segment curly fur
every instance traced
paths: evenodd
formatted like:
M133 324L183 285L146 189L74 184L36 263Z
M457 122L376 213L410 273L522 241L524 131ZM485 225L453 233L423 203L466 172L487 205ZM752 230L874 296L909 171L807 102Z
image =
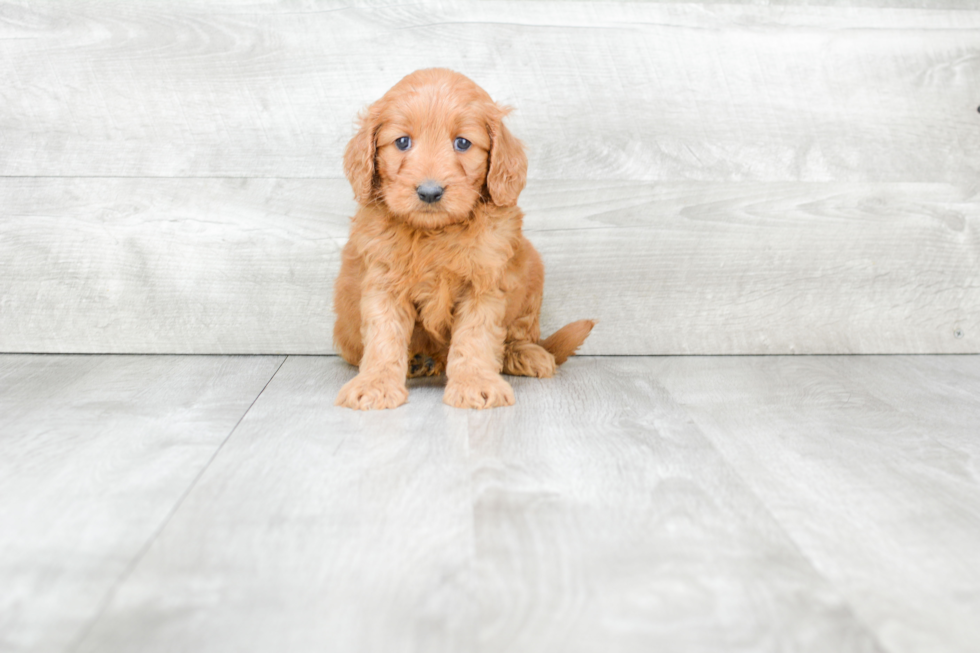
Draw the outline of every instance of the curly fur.
M514 404L513 390L500 374L548 377L586 338L595 322L586 319L568 325L541 342L539 318L545 272L539 254L521 233L523 215L516 203L526 181L527 160L523 147L502 122L508 110L495 104L484 90L463 75L444 69L428 69L409 74L362 114L358 130L345 151L344 168L360 207L352 219L351 235L343 251L341 271L335 286L335 344L346 361L360 367L358 375L342 388L335 403L357 409L393 408L407 401L406 379L411 359L430 358L426 366L413 366L412 373L448 375L443 401L457 407L484 408ZM445 189L442 198L432 204L421 200L417 188L424 182L435 182ZM453 147L458 136L472 144L465 152ZM407 135L412 145L403 152L394 142Z

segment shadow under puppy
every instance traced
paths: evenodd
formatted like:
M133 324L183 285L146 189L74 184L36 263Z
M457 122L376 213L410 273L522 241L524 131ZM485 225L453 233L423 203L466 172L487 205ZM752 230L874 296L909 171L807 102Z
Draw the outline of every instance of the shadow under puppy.
M413 365L412 375L447 374L444 402L455 407L484 408L514 404L513 390L500 374L550 377L587 337L595 323L589 319L572 323L540 342L539 318L545 272L539 255L521 231L523 215L516 202L525 185L527 162L523 147L501 122L508 111L496 105L485 91L463 75L444 69L426 69L406 76L362 114L359 129L346 148L343 165L360 207L352 219L350 238L343 251L341 270L335 286L335 343L344 360L359 367L359 374L341 388L335 404L358 409L394 408L406 402L410 360L432 359L427 366Z

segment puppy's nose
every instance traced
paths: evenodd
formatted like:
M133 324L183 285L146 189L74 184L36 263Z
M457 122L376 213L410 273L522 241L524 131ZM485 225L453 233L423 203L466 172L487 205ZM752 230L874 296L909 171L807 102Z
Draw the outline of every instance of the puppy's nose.
M419 198L424 202L432 204L439 201L443 195L444 189L442 186L435 182L431 181L425 181L417 187L417 193Z

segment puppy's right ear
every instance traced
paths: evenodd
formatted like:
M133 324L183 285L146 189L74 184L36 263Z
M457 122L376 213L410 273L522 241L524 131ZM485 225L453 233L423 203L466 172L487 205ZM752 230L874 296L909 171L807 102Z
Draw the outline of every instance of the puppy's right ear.
M351 139L347 145L344 156L344 172L354 191L355 200L360 204L368 204L372 197L375 177L376 135L380 120L380 107L376 103L366 109L359 118L359 127L357 132Z

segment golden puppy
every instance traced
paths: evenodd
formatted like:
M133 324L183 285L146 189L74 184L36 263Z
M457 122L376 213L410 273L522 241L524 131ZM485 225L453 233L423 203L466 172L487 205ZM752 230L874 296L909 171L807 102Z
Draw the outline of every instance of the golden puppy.
M407 400L406 377L413 360L412 376L447 372L444 402L455 407L484 408L514 404L513 390L500 374L548 377L583 342L595 324L589 320L573 322L540 343L539 317L545 272L538 253L522 234L522 211L515 205L526 180L527 160L522 146L501 122L507 111L496 105L485 91L463 75L444 69L428 69L409 74L366 110L345 152L344 168L360 207L354 218L335 288L335 343L344 360L360 368L358 375L341 388L335 404L358 409L395 408Z

